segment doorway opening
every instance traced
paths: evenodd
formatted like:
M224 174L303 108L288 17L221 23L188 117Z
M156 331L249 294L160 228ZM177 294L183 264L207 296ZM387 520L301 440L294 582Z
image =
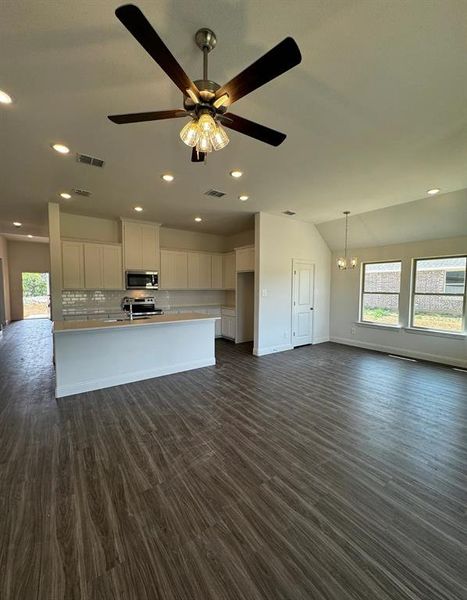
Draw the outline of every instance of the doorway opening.
M34 272L22 272L22 287L23 319L50 318L50 295L49 272L40 273Z

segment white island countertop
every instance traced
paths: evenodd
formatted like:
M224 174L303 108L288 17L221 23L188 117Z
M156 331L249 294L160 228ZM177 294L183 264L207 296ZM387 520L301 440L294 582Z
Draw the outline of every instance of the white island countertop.
M114 328L129 327L135 327L176 323L191 321L206 320L215 320L221 318L200 313L190 312L186 313L168 314L157 315L141 319L136 318L132 321L128 319L122 320L110 319L104 320L65 321L61 320L53 322L53 330L55 334L77 331L85 331Z

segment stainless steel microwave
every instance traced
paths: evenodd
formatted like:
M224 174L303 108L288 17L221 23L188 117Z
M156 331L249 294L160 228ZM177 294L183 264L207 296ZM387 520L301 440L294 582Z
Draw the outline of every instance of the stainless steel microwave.
M126 271L126 289L148 289L155 290L159 289L159 279L157 271Z

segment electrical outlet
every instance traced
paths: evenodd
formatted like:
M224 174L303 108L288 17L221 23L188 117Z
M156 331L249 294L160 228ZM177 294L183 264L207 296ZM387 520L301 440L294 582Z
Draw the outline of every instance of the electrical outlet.
M351 328L351 334L354 335L356 334L356 328L357 327L353 326Z
M262 289L262 297L267 297L268 295L268 290L266 289Z

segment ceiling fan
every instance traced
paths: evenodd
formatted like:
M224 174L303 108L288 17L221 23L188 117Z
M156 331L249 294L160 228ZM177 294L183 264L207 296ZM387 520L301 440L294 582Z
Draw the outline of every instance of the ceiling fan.
M301 62L301 54L295 41L289 36L227 83L222 86L208 79L208 55L216 45L216 36L212 30L205 28L198 30L195 36L195 41L203 53L203 78L192 82L138 7L128 4L117 8L115 12L117 17L128 30L184 94L183 109L115 115L107 117L114 123L121 124L186 117L190 117L190 122L185 125L180 133L181 140L192 148L192 162L203 162L210 151L223 149L228 143L229 139L222 125L233 130L274 146L280 145L287 138L285 134L228 112L228 106L292 68Z

